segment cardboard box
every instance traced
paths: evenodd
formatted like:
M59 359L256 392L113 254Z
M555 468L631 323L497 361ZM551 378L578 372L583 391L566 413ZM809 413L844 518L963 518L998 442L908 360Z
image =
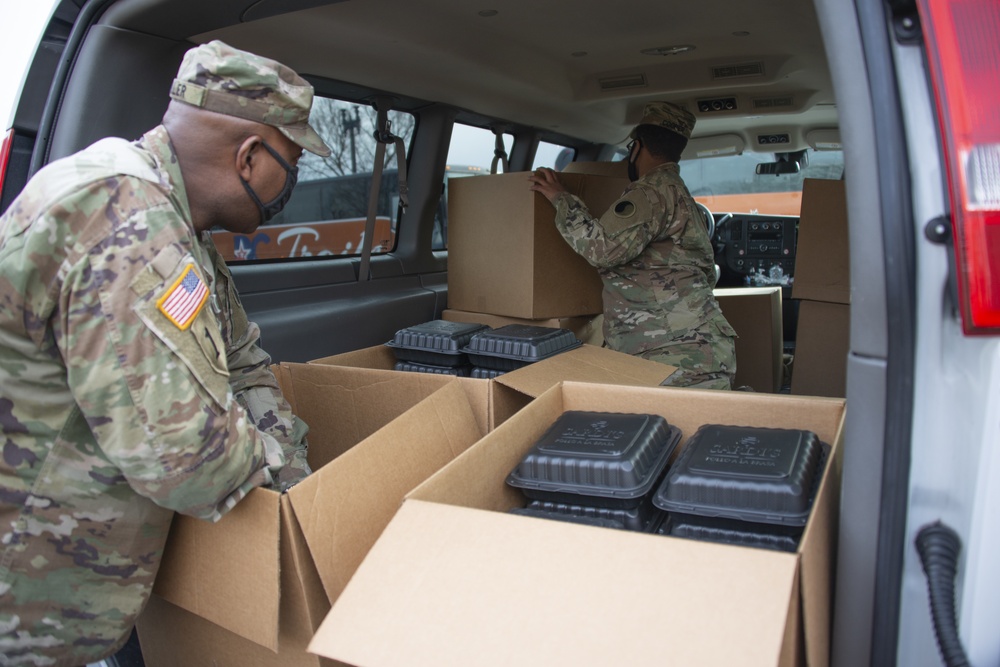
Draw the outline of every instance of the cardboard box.
M540 194L529 190L528 172L513 173L455 179L449 182L448 202L449 248L448 271L448 308L528 319L559 318L603 313L602 283L596 269L574 252L554 226L554 207ZM564 173L559 178L569 191L580 196L595 216L599 216L619 197L628 183L627 179Z
M822 667L828 663L832 584L839 487L839 453L844 412L844 400L684 389L658 389L563 383L547 392L409 494L321 626L309 649L317 654L368 667L408 665L685 665L741 667L807 664ZM797 553L791 553L703 542L510 515L508 511L525 503L519 491L503 483L507 475L560 414L571 409L660 414L683 431L685 441L705 422L810 429L833 448Z
M564 380L630 386L657 386L675 371L676 367L585 344L580 347L490 379L456 378L461 386L472 386L468 391L478 397L478 391L488 391L488 430L496 428L546 390ZM429 374L393 371L396 360L393 351L384 344L311 361L310 364L334 365L362 368L387 377L398 375L425 375Z
M571 162L565 166L562 173L575 173L606 176L614 177L622 179L628 179L628 165L626 160L618 161Z
M495 328L511 324L517 324L565 329L572 331L581 342L600 347L604 343L603 328L604 315L598 315L562 318L556 318L536 320L508 317L450 309L442 311L442 319L450 321L468 323L480 323Z
M819 302L803 300L799 304L796 343L791 383L791 393L801 395L846 397L846 371L850 342L850 308L849 304Z
M137 623L146 664L150 667L183 665L318 665L318 659L304 650L310 637L408 491L482 437L487 416L488 387L458 382L452 377L394 373L391 378L358 369L304 364L283 364L275 369L295 412L309 424L309 461L315 472L283 495L268 489L255 489L217 524L178 515L174 521L154 590L154 599ZM189 659L177 657L186 650Z
M798 230L792 298L846 304L850 304L850 285L849 242L845 182L840 180L804 179L802 201Z
M775 286L756 288L721 288L714 290L714 294L726 319L739 335L735 342L737 365L734 387L749 386L758 392L776 393L781 390L782 378L783 344L782 302L781 287Z

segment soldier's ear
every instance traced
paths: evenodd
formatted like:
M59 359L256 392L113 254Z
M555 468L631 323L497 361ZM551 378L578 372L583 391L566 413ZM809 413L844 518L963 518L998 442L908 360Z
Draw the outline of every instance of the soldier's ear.
M253 164L258 149L262 143L263 139L258 135L251 135L245 139L238 147L236 154L236 168L241 177L248 182L252 174Z

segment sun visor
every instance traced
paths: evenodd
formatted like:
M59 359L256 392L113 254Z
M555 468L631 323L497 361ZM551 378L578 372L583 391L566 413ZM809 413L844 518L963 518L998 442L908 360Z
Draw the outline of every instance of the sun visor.
M806 133L806 140L809 146L815 150L842 150L842 145L840 133L838 129L830 128L832 129L815 129Z
M739 155L744 151L745 143L742 137L736 134L725 134L703 137L691 137L682 155L682 159L691 159L732 155Z

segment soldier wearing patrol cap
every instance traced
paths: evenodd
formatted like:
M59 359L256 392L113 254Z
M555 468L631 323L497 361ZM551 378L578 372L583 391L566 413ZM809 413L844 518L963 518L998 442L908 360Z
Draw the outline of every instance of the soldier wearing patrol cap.
M284 489L307 474L305 425L293 415L268 367L271 358L258 346L259 328L247 319L229 273L206 232L214 226L249 233L283 207L296 181L296 164L303 149L325 156L330 151L308 123L313 93L311 86L287 67L216 41L191 49L183 59L163 122L134 143L110 137L38 171L0 221L0 425L4 442L0 464L0 651L6 664L73 665L96 662L114 653L125 641L152 588L174 511L216 521L258 485Z
M668 102L652 102L646 106L641 120L630 135L628 166L631 183L616 203L599 217L594 217L579 198L566 192L551 169L540 169L529 176L530 188L543 194L556 207L556 226L572 248L600 271L604 287L604 334L607 347L680 368L662 384L711 389L731 389L736 368L734 331L724 317L712 292L716 282L713 248L699 210L681 178L677 164L695 125L695 117L682 107Z

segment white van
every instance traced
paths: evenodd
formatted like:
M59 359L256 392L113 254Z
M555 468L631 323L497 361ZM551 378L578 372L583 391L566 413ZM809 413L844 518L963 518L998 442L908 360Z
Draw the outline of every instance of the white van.
M298 227L365 217L366 192L357 203L331 185L374 170L374 126L381 108L404 146L409 205L400 203L395 147L390 145L380 211L384 232L337 245L337 252L308 252L308 232L299 233L295 250L258 257L248 252L264 239L237 241L230 265L249 315L262 328L264 345L276 362L302 362L382 344L401 328L439 318L448 305L448 234L445 186L450 165L463 165L459 176L620 160L629 131L649 100L682 103L698 120L680 169L694 196L711 212L720 288L780 287L784 301L782 346L790 372L777 391L795 391L804 313L816 302L833 307L823 354L830 381L816 390L847 399L834 573L830 662L837 667L1000 663L1000 351L1000 5L994 0L563 0L480 3L444 0L61 0L44 31L0 150L0 212L8 206L38 169L105 136L136 138L160 121L180 58L190 46L216 39L279 60L310 79L319 98L313 118L335 155L326 161L307 154L302 161L300 199L311 189L319 207L290 204L283 224ZM846 196L848 290L802 301L794 291L803 189L814 180L837 183ZM940 522L957 536L954 578L934 576L935 617L915 540L923 527ZM141 664L141 657L122 653L118 664Z

